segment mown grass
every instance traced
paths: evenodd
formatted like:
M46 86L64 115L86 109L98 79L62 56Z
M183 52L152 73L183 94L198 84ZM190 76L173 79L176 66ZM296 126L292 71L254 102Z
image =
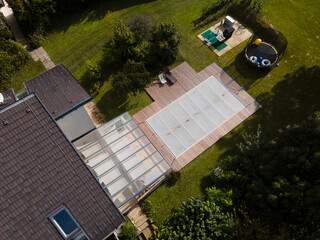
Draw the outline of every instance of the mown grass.
M236 144L240 141L242 132L256 130L259 123L266 135L273 136L278 134L277 130L295 122L306 119L312 112L320 108L320 74L319 65L320 47L319 43L320 33L318 27L319 23L320 1L299 0L266 0L264 6L263 13L267 21L286 36L288 41L287 50L279 66L267 74L263 74L246 63L241 54L245 42L219 58L197 39L197 34L214 24L209 24L199 29L194 29L192 22L200 17L202 7L207 4L210 0L171 0L169 4L167 0L146 1L136 0L127 5L126 1L116 1L100 2L96 5L89 6L86 11L78 11L78 15L68 15L60 20L57 28L48 35L43 45L56 64L62 62L77 78L81 78L85 70L85 60L101 60L103 45L111 36L114 23L120 20L124 21L139 13L149 15L155 23L163 21L176 21L183 39L175 66L185 60L194 68L199 71L213 62L225 69L230 76L237 77L236 81L241 85L245 85L248 92L262 104L262 108L256 113L183 169L180 180L173 186L162 185L148 197L156 211L154 217L155 222L159 224L169 215L171 210L179 206L181 200L185 200L192 196L203 194L204 190L208 184L205 178L218 163L229 154L233 154L237 152ZM128 111L133 114L151 102L147 95L143 93L128 98L119 96L112 90L110 83L106 82L99 93L95 98L95 102L109 120L124 111Z
M23 82L24 82L37 75L45 71L46 70L41 61L34 61L31 57L22 68L18 71L15 74L11 79L10 82L11 80L10 86L17 92L24 88Z

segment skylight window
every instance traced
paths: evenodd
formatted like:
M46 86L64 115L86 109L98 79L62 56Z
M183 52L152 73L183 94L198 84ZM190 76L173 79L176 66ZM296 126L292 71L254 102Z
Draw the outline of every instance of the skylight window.
M60 208L50 216L49 217L50 221L52 222L64 239L69 240L69 239L78 240L89 240L89 239L81 227L69 211L65 206L63 206Z

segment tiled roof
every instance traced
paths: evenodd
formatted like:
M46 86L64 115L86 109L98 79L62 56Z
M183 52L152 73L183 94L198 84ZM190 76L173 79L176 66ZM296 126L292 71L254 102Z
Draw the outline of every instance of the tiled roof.
M55 122L35 95L30 95L16 102L4 109L0 110L0 233L1 239L62 239L57 230L47 218L49 214L53 212L63 204L69 209L71 213L91 239L101 239L110 233L122 223L124 219L90 172L72 146L68 141Z
M0 110L6 107L10 104L16 101L14 91L13 93L13 89L9 89L9 90L4 91L6 92L2 92L2 94L4 98L4 103L2 104L0 104Z
M60 118L69 112L75 109L92 100L90 96L81 86L78 82L66 68L61 64L25 82L25 85L29 93L35 93L46 107L52 116L56 119Z

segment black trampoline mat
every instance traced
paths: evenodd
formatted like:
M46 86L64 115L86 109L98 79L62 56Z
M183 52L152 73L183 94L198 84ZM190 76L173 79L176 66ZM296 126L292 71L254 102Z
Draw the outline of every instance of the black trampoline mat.
M269 59L272 65L277 62L278 57L278 53L276 49L271 45L267 43L263 42L257 46L254 43L248 46L246 50L246 55L249 60L251 56L261 57L264 59Z

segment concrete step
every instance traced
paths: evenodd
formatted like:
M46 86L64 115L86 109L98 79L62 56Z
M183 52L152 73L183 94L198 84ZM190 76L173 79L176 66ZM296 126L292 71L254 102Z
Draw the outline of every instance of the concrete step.
M148 222L145 222L140 226L139 227L141 230L142 231L149 226Z
M148 221L148 219L145 215L141 215L138 219L137 218L135 222L136 226L140 227L143 223L144 223Z
M137 219L140 215L144 214L143 213L140 207L138 206L134 207L128 214L128 217L132 219Z
M145 229L142 231L142 233L146 239L149 239L151 237L152 233L151 229L149 227Z

